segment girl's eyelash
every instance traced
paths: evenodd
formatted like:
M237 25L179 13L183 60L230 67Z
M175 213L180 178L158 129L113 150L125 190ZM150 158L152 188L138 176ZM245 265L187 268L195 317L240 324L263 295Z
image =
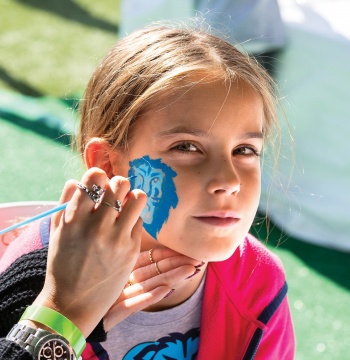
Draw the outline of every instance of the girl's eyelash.
M186 153L187 152L193 152L198 150L198 147L192 143L190 142L185 142L178 144L170 149L172 150L176 150L177 151ZM190 149L191 148L193 149Z
M247 146L241 146L233 151L233 155L234 154L245 156L251 156L253 155L259 157L261 154L262 153L253 147ZM238 153L236 152L241 150L243 149L244 151L248 150L252 152L247 154L243 153Z
M255 148L250 146L242 146L233 150L233 155L248 156L255 156L259 157L262 153ZM199 150L197 146L190 142L183 142L172 147L171 150L174 150L183 153L197 152ZM248 153L246 153L247 151L248 149Z

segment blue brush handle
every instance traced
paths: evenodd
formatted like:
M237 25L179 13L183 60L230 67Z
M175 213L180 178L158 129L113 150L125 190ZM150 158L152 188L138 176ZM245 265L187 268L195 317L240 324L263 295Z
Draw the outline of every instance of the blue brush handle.
M47 211L27 219L21 222L15 224L2 230L0 230L0 235L4 234L8 232L18 228L22 226L30 223L39 219L50 215L56 212L63 210L67 207L68 203L67 201L66 203L59 205L56 207Z
M4 234L8 232L30 223L39 219L50 215L59 211L63 210L67 207L68 203L67 201L66 203L59 205L56 207L47 211L30 218L6 228L2 230L0 230L0 235ZM127 181L136 177L136 175L127 178Z

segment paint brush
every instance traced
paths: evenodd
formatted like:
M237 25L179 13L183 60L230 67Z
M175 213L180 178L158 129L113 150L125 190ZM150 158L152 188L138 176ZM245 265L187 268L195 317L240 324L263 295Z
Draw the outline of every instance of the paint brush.
M66 209L67 206L69 202L65 203L57 206L49 210L29 218L21 222L15 224L2 230L0 230L0 235L2 235L8 232L16 229L20 227L28 224L41 218L46 217L55 213L62 210ZM134 178L138 176L134 175L127 178L127 180L133 179Z

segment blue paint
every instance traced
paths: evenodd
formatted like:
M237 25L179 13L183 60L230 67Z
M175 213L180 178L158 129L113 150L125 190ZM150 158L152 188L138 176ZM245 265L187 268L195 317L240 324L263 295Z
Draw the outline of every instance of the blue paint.
M175 186L173 179L177 174L166 164L161 161L161 159L152 159L148 156L144 156L143 158L133 160L129 163L130 167L128 175L129 177L134 176L134 178L130 179L131 189L141 189L147 194L148 198L146 205L141 214L144 223L143 225L145 229L153 238L157 239L157 236L163 225L168 219L171 208L175 208L178 203L178 199Z
M130 350L128 352L123 358L123 360L133 360L137 359L148 360L162 360L167 359L190 360L195 359L197 356L199 345L199 328L193 328L184 334L180 333L172 333L153 342L148 342L140 343Z

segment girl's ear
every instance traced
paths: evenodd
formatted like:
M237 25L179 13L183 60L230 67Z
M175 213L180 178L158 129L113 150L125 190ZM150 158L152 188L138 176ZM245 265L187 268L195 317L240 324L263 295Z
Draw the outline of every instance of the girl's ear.
M85 147L84 156L84 160L87 168L97 167L105 171L108 177L111 178L116 175L120 175L125 176L124 172L128 170L123 169L124 161L124 153L120 150L116 149L112 149L111 145L106 141L102 139L98 138L91 138Z

